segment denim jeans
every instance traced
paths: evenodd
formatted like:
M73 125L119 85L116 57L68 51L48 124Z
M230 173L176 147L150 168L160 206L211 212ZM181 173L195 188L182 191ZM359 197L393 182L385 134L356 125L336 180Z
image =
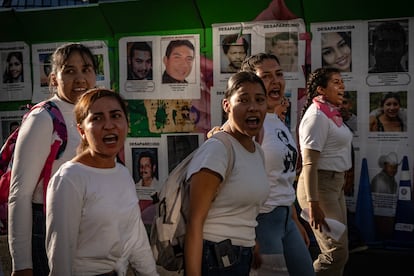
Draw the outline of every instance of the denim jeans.
M49 273L48 261L47 258L45 245L46 225L46 218L45 213L43 209L43 204L32 204L33 223L32 224L32 250L33 272L33 276L47 276Z
M286 266L290 276L311 276L315 275L312 258L303 238L298 229L296 224L292 218L292 211L291 206L280 206L267 213L262 213L257 216L258 225L256 228L256 234L260 252L261 255L266 255L267 258L262 260L275 260L278 255L281 260L285 260ZM268 264L264 263L263 265L263 272L259 271L259 275L266 275L265 270L276 265L275 263ZM276 275L275 272L271 273L266 273L268 274Z
M228 267L220 268L218 262L214 249L214 242L203 240L202 269L202 276L235 276L233 275L241 276L248 276L249 274L253 256L253 247L232 246L233 251L236 257L237 261Z

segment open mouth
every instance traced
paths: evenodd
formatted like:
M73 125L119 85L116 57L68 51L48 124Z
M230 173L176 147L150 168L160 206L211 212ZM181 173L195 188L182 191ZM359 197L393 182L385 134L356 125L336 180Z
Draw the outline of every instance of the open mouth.
M269 97L273 99L278 100L280 97L280 90L275 89L268 92L268 97Z
M260 118L259 117L251 116L252 117L248 117L246 120L248 125L251 126L255 126L259 125L260 121Z
M89 89L82 87L80 88L75 88L72 90L78 93L82 93L87 91Z
M107 144L113 144L117 142L118 140L118 136L113 134L109 134L111 135L106 135L103 139L104 143Z

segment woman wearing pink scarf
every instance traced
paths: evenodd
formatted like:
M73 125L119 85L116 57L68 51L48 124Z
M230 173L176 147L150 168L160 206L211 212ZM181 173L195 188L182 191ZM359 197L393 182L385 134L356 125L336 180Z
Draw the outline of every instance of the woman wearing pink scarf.
M348 239L346 230L339 238L333 239L326 219L334 219L346 225L347 221L345 198L343 189L344 181L344 172L351 168L351 152L352 132L343 122L339 110L342 103L345 88L339 70L331 68L319 68L309 75L307 86L307 92L308 98L302 112L299 128L299 141L302 157L302 170L298 181L297 196L300 206L309 216L309 222L321 251L318 257L314 262L314 268L317 275L324 275L341 276L348 258Z

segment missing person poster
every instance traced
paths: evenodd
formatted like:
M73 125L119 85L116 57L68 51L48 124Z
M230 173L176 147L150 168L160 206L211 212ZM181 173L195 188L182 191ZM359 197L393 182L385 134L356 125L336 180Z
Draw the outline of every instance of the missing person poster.
M30 62L30 50L29 45L21 41L14 42L0 43L0 68L1 72L0 77L0 101L9 101L30 100L32 96L32 84Z
M49 74L51 73L52 67L51 59L54 52L58 47L66 43L67 42L60 42L58 43L54 43L36 44L32 45L33 91L32 102L36 103L51 97L53 93L52 89L49 85ZM96 70L96 86L110 88L110 73L109 66L108 47L104 41L82 41L81 43L90 48L94 56L97 67Z
M306 36L306 28L303 19L295 19L291 20L272 20L266 21L227 23L213 24L213 50L214 72L214 85L218 87L225 87L229 77L240 69L241 65L245 58L258 53L270 53L276 55L278 58L286 80L289 85L295 87L303 87L304 79L303 68L305 64Z
M200 99L200 57L199 34L192 35L150 36L142 36L124 37L119 40L119 67L120 93L127 99Z

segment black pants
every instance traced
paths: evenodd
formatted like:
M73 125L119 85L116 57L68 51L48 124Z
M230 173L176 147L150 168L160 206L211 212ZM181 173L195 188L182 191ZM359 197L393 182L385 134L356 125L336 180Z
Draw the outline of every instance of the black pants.
M46 218L45 213L43 209L43 204L32 204L33 223L32 226L32 250L33 272L33 276L46 276L49 274L49 270L47 257L45 245L46 227Z

